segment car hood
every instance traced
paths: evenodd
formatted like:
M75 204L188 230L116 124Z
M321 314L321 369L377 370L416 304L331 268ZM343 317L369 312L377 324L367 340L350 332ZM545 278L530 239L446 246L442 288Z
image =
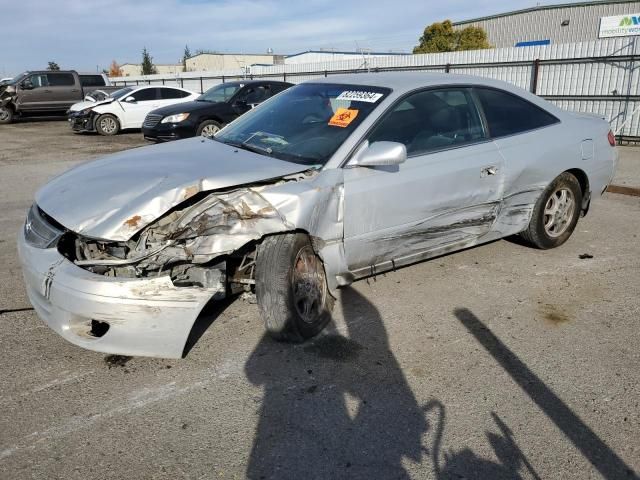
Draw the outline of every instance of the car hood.
M151 113L167 116L182 113L192 113L205 110L209 111L217 109L225 103L215 103L203 101L190 101L169 105L155 110Z
M139 148L115 154L75 167L50 181L36 193L36 202L43 211L67 229L91 238L115 241L124 241L168 211L199 192L221 189L272 179L307 170L307 166L283 161L232 147L216 141L199 137L170 143Z
M68 110L72 112L80 111L86 108L93 107L110 103L112 103L115 99L109 97L109 98L98 102L94 101L83 101L73 104Z

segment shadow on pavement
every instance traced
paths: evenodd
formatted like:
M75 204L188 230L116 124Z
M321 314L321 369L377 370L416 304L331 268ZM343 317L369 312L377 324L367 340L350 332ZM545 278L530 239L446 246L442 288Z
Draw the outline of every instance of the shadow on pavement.
M638 478L634 471L602 440L539 378L468 309L456 309L455 314L458 319L476 339L548 417L565 435L582 454L600 473L606 479L615 479Z
M363 296L352 288L345 288L340 295L348 336L343 336L333 330L310 343L294 347L274 342L265 334L245 364L246 375L252 383L263 387L263 397L254 399L259 403L259 418L247 469L247 479L393 479L424 478L451 479L519 479L522 467L526 468L534 478L539 478L517 445L509 429L496 414L492 413L499 433L487 432L487 438L499 462L480 457L468 448L448 452L441 458L442 443L445 429L445 406L435 398L423 406L419 405L390 347L382 319L376 308ZM411 476L405 467L411 465Z

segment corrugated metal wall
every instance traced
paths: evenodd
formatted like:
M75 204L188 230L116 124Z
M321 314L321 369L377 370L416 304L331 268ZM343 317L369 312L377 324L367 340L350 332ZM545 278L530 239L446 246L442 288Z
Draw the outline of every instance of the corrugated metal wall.
M496 47L510 47L521 41L543 40L549 39L551 44L590 41L598 38L599 26L601 17L636 13L640 13L640 0L622 3L603 3L595 2L589 5L579 5L568 7L542 9L527 12L508 14L478 21L458 22L453 27L457 29L464 28L471 25L483 28L486 32L490 43ZM560 25L564 20L568 20L569 24L565 26Z
M339 73L402 69L406 70L434 71L470 74L503 80L533 92L535 60L540 59L535 92L566 109L596 113L608 119L622 136L640 137L640 111L635 111L640 103L640 37L626 37L578 43L520 48L503 48L474 51L398 56L351 60L290 65L256 66L247 71L201 72L184 72L176 76L164 75L113 78L112 82L117 85L150 84L181 85L185 88L200 92L222 82L248 78L275 78L295 83Z

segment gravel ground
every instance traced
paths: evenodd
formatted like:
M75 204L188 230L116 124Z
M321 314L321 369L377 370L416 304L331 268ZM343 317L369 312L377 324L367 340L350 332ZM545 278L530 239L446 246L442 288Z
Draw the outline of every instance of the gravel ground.
M72 134L63 122L35 121L0 127L0 260L4 266L0 274L0 477L10 479L166 479L186 478L245 479L387 479L636 478L640 468L640 291L640 198L607 193L596 201L567 244L553 251L537 251L505 239L356 283L340 293L332 326L317 340L298 346L277 344L264 336L256 306L240 299L215 306L204 314L197 328L203 333L184 360L115 357L82 350L62 340L37 318L26 299L15 249L15 237L36 189L50 177L88 158L145 144L138 132L110 138ZM624 157L638 161L638 149L622 149Z

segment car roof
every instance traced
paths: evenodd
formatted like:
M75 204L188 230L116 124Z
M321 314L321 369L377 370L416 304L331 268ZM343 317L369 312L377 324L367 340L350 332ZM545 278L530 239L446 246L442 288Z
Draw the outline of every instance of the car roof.
M380 72L378 73L364 73L337 75L311 80L304 83L336 83L390 88L398 93L414 90L418 88L435 86L458 85L462 84L490 86L512 91L522 94L523 90L505 82L477 76L445 73L423 72Z

